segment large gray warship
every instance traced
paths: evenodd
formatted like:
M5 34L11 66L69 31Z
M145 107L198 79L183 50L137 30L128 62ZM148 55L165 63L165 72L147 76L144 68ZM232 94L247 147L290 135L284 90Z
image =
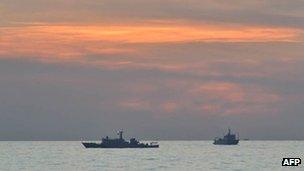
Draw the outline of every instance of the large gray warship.
M158 142L142 143L140 142L134 138L131 138L130 141L125 141L123 138L123 131L118 131L119 138L110 139L107 135L104 139L103 137L102 140L100 143L92 142L82 142L85 148L157 148L160 146L156 143Z
M239 142L239 137L236 137L236 135L231 133L231 131L232 130L228 129L228 133L222 138L216 138L214 139L214 143L212 144L219 145L237 145Z

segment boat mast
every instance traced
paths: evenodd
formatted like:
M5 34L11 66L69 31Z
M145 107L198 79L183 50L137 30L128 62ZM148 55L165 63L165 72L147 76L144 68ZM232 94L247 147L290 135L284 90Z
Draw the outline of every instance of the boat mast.
M123 131L121 129L119 132L118 130L119 139L122 140L123 138Z

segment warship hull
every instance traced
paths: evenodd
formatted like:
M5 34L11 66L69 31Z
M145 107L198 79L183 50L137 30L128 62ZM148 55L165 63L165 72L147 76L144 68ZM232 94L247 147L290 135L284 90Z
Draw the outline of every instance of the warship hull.
M239 140L228 141L224 141L218 140L216 142L215 140L213 144L216 145L237 145L239 142Z
M83 146L86 148L159 148L159 145L157 144L153 145L149 144L140 144L134 145L130 144L120 145L122 144L116 145L107 145L100 143L86 142L82 142Z

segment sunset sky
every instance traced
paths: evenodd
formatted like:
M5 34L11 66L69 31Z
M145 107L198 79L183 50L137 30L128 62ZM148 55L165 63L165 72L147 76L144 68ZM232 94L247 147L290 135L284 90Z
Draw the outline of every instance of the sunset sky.
M147 139L180 139L185 140L212 139L223 134L228 127L240 133L241 137L255 139L304 139L304 1L298 0L289 1L283 0L268 1L256 0L247 1L239 0L230 1L222 0L156 0L150 1L136 0L0 0L0 140L77 140L81 138L97 139L104 135L113 135L116 129L125 129L126 135Z

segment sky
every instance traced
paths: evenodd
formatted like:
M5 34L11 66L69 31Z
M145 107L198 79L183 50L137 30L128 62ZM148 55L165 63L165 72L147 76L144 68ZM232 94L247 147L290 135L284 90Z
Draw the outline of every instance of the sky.
M241 0L228 1L224 0L156 0L152 1L140 0L17 0L0 0L0 140L63 140L98 139L106 135L114 136L117 129L124 129L127 137L135 136L141 139L168 140L209 140L224 133L229 127L243 138L263 140L304 140L304 55L304 0L276 0L272 1L260 0L245 1Z

